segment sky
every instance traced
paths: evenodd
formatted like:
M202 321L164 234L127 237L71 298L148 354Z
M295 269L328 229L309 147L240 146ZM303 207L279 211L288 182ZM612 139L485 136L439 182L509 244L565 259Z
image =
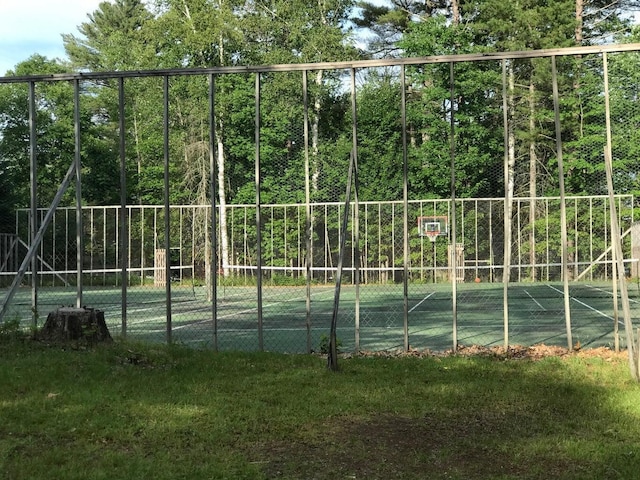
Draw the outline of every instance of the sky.
M15 65L38 53L51 59L65 57L61 34L78 34L77 26L88 20L87 15L96 11L101 0L0 0L0 76L4 76L7 70L13 70Z
M6 72L36 53L43 55L50 59L65 57L61 34L78 34L77 26L88 20L87 15L97 10L102 0L0 0L0 76L4 76ZM384 0L372 0L372 3L384 3Z
M88 21L87 15L96 11L103 0L0 0L0 76L4 76L8 70L13 70L16 65L37 53L51 59L66 57L62 41L62 34L78 34L78 26L82 23ZM385 0L369 0L373 3L385 3Z

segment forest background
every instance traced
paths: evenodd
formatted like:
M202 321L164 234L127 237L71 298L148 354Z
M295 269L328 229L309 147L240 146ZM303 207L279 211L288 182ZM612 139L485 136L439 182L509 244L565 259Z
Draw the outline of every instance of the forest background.
M118 0L102 3L74 33L62 35L67 58L64 62L35 55L18 64L9 76L46 74L305 63L541 49L640 41L640 28L633 26L632 15L640 6L639 0L392 0L383 5L345 0ZM461 197L505 196L503 169L504 150L500 70L481 62L461 65L456 74L456 196ZM515 196L557 195L557 165L552 105L550 71L544 59L509 62L510 114L518 141L512 158L519 158ZM374 68L359 78L357 109L361 196L369 200L402 199L401 94L395 73ZM410 198L449 198L451 180L448 133L450 128L449 75L449 64L408 69L409 92L413 101L407 112L409 127L408 173ZM217 76L215 127L217 201L221 206L255 201L254 79L250 75ZM261 109L270 119L261 126L261 201L304 202L304 178L299 174L304 160L301 137L285 139L302 116L303 103L299 77L263 75ZM171 78L170 198L171 204L211 204L209 141L206 77ZM574 194L605 194L600 145L592 119L602 117L602 102L591 102L586 92L601 95L601 76L588 59L563 58L558 68L563 96L563 136L567 190ZM118 94L115 81L82 82L81 107L83 202L87 205L118 205L121 201ZM346 160L352 147L351 98L340 72L312 71L310 131L314 202L336 200L334 186L345 184ZM158 79L142 78L126 82L127 204L164 204L162 87ZM13 227L15 209L29 207L30 187L28 85L16 83L0 85L0 230ZM37 85L37 163L38 205L48 206L75 153L73 84L55 81ZM610 70L626 83L611 107L637 97L640 86L640 58L629 55L611 61ZM615 141L615 167L635 172L640 140L627 133ZM640 193L638 174L617 178L616 193ZM74 205L74 192L68 192L62 204ZM624 118L631 125L640 124L640 118Z

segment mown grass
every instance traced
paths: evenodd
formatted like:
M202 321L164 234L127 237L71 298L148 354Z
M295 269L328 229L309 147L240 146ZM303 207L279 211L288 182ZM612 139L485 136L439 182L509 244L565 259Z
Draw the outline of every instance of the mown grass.
M394 479L625 479L636 478L640 469L640 387L630 379L625 357L570 356L537 360L504 360L482 357L401 358L365 357L342 359L340 373L327 372L323 357L261 353L214 353L183 348L121 342L89 349L15 340L0 342L0 479L344 479L349 478Z

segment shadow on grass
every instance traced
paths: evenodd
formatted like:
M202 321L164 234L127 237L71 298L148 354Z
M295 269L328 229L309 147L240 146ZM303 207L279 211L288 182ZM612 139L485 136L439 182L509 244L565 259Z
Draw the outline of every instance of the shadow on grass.
M55 347L37 348L26 346L1 348L0 391L0 477L14 479L36 478L81 479L175 478L266 479L329 479L354 478L381 479L634 479L640 465L640 388L630 380L624 358L577 357L506 361L481 357L406 358L360 357L342 360L339 374L327 372L324 359L312 356L259 353L215 353L161 345L143 346L116 342L115 346L88 350Z
M582 374L584 370L598 370L604 361L599 359L584 360L502 361L480 358L449 358L445 359L400 360L401 366L389 365L398 359L355 359L343 363L343 376L348 377L354 390L362 388L361 409L336 414L304 430L305 434L283 441L275 442L253 451L252 459L268 460L267 478L470 479L571 479L634 478L640 465L640 447L637 424L638 409L628 410L620 385L627 383L628 393L638 399L638 388L621 376L614 379L612 384L599 384L597 378ZM370 361L381 374L369 388L357 385L358 371ZM388 395L379 398L380 389L388 389ZM422 378L415 379L417 370Z

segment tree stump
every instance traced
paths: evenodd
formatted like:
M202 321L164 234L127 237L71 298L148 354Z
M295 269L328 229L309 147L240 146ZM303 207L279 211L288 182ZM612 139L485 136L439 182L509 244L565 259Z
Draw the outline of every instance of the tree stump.
M39 339L51 341L84 341L91 344L108 341L113 341L106 325L103 311L98 309L88 308L61 307L55 311L49 313L46 321L39 335Z

